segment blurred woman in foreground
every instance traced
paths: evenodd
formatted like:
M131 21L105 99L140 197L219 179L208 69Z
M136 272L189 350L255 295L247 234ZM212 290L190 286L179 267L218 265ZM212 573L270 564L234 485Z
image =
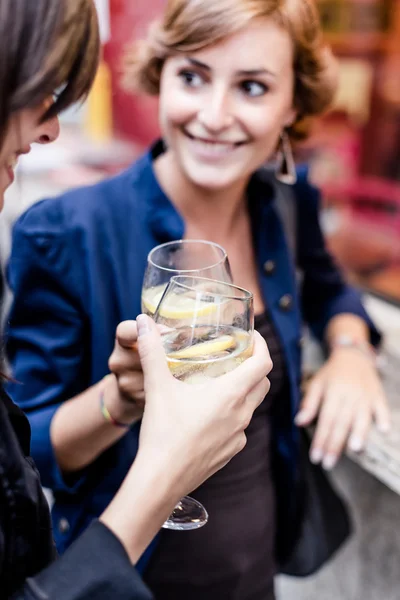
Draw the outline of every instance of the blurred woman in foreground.
M122 323L117 331L116 344L121 356L128 353L132 335L139 333L138 344L144 375L147 403L142 425L138 454L114 500L69 552L53 564L55 553L48 506L42 492L38 473L30 456L30 429L27 419L1 388L0 401L0 598L73 600L82 599L150 599L151 595L138 576L133 567L179 499L228 462L245 445L244 429L270 386L266 376L271 367L268 351L260 338L256 336L254 355L234 372L200 389L180 383L170 375L155 325L146 316L139 316L136 323ZM87 95L96 71L99 48L98 29L95 8L91 0L0 0L0 202L2 208L6 189L14 180L14 168L19 155L28 152L32 143L50 143L57 138L59 131L57 113ZM113 424L105 423L106 428L113 431ZM119 392L114 389L116 403Z

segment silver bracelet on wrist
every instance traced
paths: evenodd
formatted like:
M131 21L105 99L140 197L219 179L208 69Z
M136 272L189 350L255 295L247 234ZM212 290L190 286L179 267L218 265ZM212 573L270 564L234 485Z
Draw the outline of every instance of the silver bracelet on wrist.
M378 367L378 359L377 354L373 346L367 341L357 339L347 334L342 334L336 337L329 343L331 351L337 348L345 348L358 350L360 352L370 359L374 366Z

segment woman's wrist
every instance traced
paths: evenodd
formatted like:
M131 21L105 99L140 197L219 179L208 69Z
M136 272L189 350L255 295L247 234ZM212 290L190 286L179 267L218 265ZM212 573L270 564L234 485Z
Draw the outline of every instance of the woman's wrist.
M101 407L102 412L104 407L111 417L110 422L114 421L129 426L140 420L143 412L142 408L136 405L134 401L131 401L121 394L118 384L117 378L114 374L110 374L105 377L101 383L100 393Z
M100 519L119 539L124 546L132 564L136 564L140 557L159 531L181 497L175 477L171 475L170 465L164 464L149 463L138 456L132 466L120 490L103 514Z
M373 366L377 367L377 354L375 349L370 342L364 339L346 334L341 334L332 338L329 345L331 355L340 352L347 352L352 351L365 357Z

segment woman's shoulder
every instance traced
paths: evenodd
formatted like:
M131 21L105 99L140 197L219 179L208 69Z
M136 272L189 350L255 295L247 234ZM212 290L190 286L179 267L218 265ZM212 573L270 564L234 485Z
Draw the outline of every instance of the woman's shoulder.
M41 236L64 236L75 229L87 229L101 221L106 225L111 220L120 219L125 220L129 219L129 214L140 209L140 204L144 202L146 197L146 185L148 178L148 165L146 157L141 157L120 174L105 179L92 185L72 189L56 197L44 199L34 204L25 211L16 222L14 230L28 236L36 237Z
M316 215L319 213L321 197L321 192L319 187L315 183L314 184L312 170L309 164L298 165L296 170L297 176L297 180L293 188L300 216L304 214L304 218L308 218L311 215Z
M295 184L294 184L296 189L303 193L312 190L319 192L318 186L314 183L313 178L312 169L310 165L306 163L296 166L296 172L297 180Z
M272 199L283 196L288 199L296 199L305 202L310 202L313 204L319 200L320 193L319 189L312 181L311 170L308 164L304 163L296 166L296 182L292 185L280 182L277 177L274 165L268 165L256 171L252 179L256 184L255 190L257 195L261 193L264 198L266 196Z

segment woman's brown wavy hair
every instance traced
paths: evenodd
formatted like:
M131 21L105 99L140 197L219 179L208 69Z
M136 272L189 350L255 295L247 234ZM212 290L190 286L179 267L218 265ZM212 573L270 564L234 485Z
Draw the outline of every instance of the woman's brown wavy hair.
M271 18L280 26L289 32L294 44L294 70L295 76L294 105L298 112L297 120L288 131L292 138L304 137L308 118L323 113L332 102L336 88L336 72L335 61L328 47L324 44L318 12L313 0L168 0L162 19L152 24L147 38L133 46L128 53L127 57L124 80L125 87L134 91L155 95L159 94L161 73L165 60L170 56L179 53L193 52L215 43L235 33L257 18Z
M98 64L100 42L96 9L92 0L0 0L0 147L5 135L11 116L22 109L38 106L47 98L52 96L56 99L42 119L46 120L54 116L72 104L86 97L94 79Z

